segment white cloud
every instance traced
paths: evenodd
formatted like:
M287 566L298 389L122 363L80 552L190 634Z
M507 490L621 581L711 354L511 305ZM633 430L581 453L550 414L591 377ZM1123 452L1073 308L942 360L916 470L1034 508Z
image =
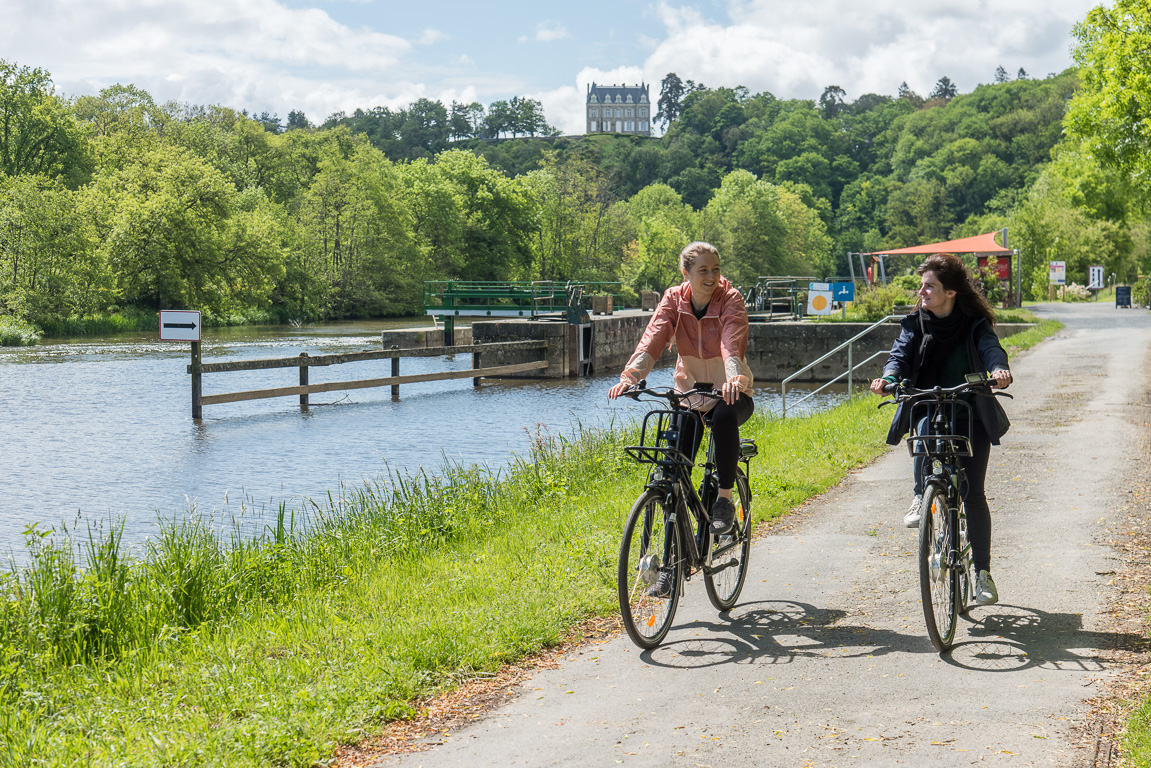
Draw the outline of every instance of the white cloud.
M539 23L533 35L523 35L518 38L519 42L523 43L531 41L540 42L551 42L557 40L566 38L570 36L568 30L562 23L552 20Z
M903 80L920 93L929 92L939 78L946 75L965 92L992 80L996 66L1003 65L1013 74L1021 65L1037 77L1069 66L1069 29L1096 4L1093 0L1051 0L993 4L987 0L954 0L923 4L909 0L875 0L866 4L841 0L810 0L804 3L782 3L771 0L730 0L726 22L709 21L693 8L660 5L657 12L668 33L643 64L645 75L657 84L669 71L712 87L744 85L754 91L769 91L782 98L817 98L827 84L841 85L852 99L869 91L893 95Z
M273 0L115 0L105 2L68 0L0 0L0 16L9 21L0 27L0 49L12 61L49 70L59 88L67 93L94 93L113 83L132 83L151 92L158 101L173 100L263 109L281 103L315 112L332 102L335 94L365 88L368 95L379 89L377 84L357 81L400 73L400 66L413 44L398 36L347 27L319 9L290 9ZM291 101L306 98L307 105Z
M419 43L423 45L431 45L449 39L450 36L440 30L429 28L422 32L419 39Z

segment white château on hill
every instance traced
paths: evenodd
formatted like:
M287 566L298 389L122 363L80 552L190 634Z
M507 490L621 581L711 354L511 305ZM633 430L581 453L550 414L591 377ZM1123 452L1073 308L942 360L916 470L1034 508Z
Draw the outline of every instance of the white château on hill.
M641 83L637 86L602 86L592 82L588 89L587 104L586 133L618 133L651 136L651 107L649 95L649 86Z

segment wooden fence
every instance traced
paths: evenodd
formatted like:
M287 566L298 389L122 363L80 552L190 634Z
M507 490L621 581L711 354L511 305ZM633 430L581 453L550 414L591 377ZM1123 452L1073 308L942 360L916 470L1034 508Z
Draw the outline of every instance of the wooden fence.
M472 378L474 386L479 386L481 378L502 376L547 368L546 360L481 368L481 355L491 352L538 349L546 349L547 342L543 340L409 349L394 348L380 351L311 356L306 353L290 358L262 359L204 364L200 359L199 344L193 344L192 361L186 369L192 376L192 418L202 418L202 407L206 405L297 395L301 406L307 406L310 393L392 386L392 398L398 398L400 384ZM201 377L207 373L260 370L274 368L299 368L299 385L210 395L203 395ZM391 359L391 376L384 378L309 384L309 368L379 359ZM465 353L472 354L472 369L407 375L400 375L400 358L439 357Z

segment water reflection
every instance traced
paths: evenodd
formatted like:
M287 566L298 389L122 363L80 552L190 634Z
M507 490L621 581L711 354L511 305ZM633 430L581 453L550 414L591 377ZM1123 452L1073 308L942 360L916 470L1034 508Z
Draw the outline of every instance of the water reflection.
M20 549L23 527L37 520L49 525L123 515L127 541L140 541L153 530L157 518L170 519L194 504L200 513L232 514L241 502L273 510L283 501L292 507L391 470L439 469L445 460L503 466L513 454L526 452L533 433L571 434L578 426L601 427L642 414L643 406L627 400L607 401L606 392L616 374L569 380L511 381L472 388L470 379L403 385L399 401L392 401L388 387L314 394L309 409L300 409L294 397L206 406L201 424L191 420L187 344L157 342L153 333L0 350L0 432L3 436L4 489L0 497L0 552ZM204 362L378 349L380 322L298 329L221 329L205 333ZM204 394L294 385L296 368L205 375ZM389 359L311 369L311 383L388 376ZM470 368L469 354L449 359L402 359L402 374ZM779 411L779 389L766 387L756 393L757 408ZM842 391L819 396L815 408L842 400ZM670 367L652 374L651 384L670 384Z

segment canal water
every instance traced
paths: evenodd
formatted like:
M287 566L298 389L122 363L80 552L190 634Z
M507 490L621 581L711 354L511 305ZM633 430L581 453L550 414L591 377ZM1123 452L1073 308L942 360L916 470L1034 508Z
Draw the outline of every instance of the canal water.
M123 519L126 542L140 542L156 529L157 520L172 520L190 512L224 522L239 516L257 523L285 503L289 510L320 502L388 472L438 471L447 462L505 467L513 455L525 455L535 434L570 435L581 426L601 427L640 416L644 407L629 400L608 401L605 393L619 374L560 380L506 381L473 388L470 379L405 385L395 401L388 387L311 395L310 408L301 409L295 396L205 407L200 424L190 418L189 344L157 341L155 333L45 343L32 348L0 348L0 553L22 562L24 531L31 524L75 530ZM377 350L383 322L358 322L306 328L207 329L202 347L205 362ZM204 394L296 385L297 368L204 374ZM310 369L311 383L390 376L390 359ZM401 359L401 375L471 367L470 354L453 358ZM756 392L757 408L780 411L779 390L768 387ZM842 390L808 402L824 408L842 400ZM670 366L648 377L651 384L670 384Z

